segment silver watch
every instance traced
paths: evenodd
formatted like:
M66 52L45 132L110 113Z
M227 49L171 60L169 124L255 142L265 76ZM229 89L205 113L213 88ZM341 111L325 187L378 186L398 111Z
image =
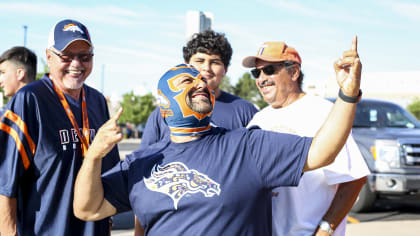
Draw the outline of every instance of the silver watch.
M319 228L324 231L325 231L330 235L332 235L334 231L331 227L329 222L322 220L319 224Z

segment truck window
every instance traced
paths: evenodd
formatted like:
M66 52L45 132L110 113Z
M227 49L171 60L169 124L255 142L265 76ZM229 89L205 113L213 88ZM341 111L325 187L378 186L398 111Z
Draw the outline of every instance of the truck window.
M384 128L420 128L420 122L408 112L402 108L395 104L390 103L374 102L365 102L361 101L357 106L356 115L353 127L361 127Z

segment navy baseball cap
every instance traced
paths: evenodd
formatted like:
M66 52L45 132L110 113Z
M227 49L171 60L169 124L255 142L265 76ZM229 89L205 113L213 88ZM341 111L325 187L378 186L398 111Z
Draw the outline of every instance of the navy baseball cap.
M54 48L59 51L63 51L72 43L79 40L85 41L87 43L92 47L93 47L87 28L81 23L75 20L66 19L60 21L54 25L50 32L48 42L48 48Z

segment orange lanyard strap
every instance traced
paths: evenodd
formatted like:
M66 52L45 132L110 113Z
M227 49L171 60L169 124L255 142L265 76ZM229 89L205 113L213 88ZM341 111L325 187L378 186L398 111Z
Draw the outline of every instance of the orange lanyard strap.
M82 105L83 127L83 133L84 134L80 133L80 129L78 125L74 115L70 108L70 107L62 91L53 84L55 83L51 80L55 91L58 96L61 103L66 112L67 115L72 124L74 129L75 129L78 136L82 143L82 155L83 157L86 153L89 146L90 135L89 130L89 123L88 118L86 101L85 92L84 88L82 88Z

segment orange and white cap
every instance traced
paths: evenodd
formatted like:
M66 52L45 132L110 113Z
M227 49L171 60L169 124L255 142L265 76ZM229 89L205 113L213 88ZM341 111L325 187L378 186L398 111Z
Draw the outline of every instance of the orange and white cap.
M292 47L287 46L285 42L276 41L274 42L266 42L262 45L258 51L256 56L249 56L243 59L242 65L247 68L254 68L256 65L256 61L257 59L269 62L293 61L301 65L301 59L297 51Z

